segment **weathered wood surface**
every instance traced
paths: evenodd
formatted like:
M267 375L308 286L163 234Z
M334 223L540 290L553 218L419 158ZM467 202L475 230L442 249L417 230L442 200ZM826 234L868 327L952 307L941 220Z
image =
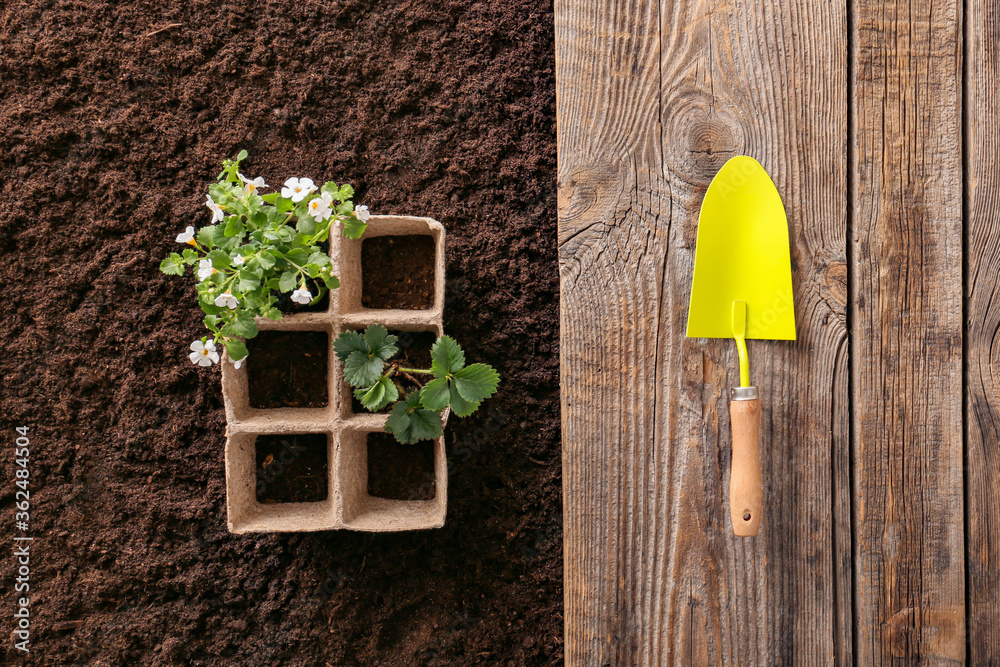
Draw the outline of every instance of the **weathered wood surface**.
M815 2L716 3L558 0L556 4L560 170L560 235L567 665L851 664L851 560L849 363L846 324L847 196L847 7ZM708 181L728 158L741 152L758 158L774 177L791 221L798 342L751 342L752 373L762 391L762 465L765 481L765 511L760 538L733 538L728 517L729 428L727 388L739 382L733 343L684 338L698 212Z
M967 129L967 277L966 345L967 355L967 502L968 632L970 665L1000 665L1000 529L996 518L1000 509L1000 158L1000 5L994 0L970 0L966 5L965 97Z
M992 520L1000 501L1000 142L1000 5L986 0L846 3L556 0L557 54L567 665L831 664L1000 664L1000 533ZM751 343L752 374L762 390L762 465L765 483L764 526L755 540L733 538L726 514L730 450L725 390L738 381L732 343L684 338L698 211L707 184L721 165L738 152L754 156L770 171L789 216L799 341ZM968 442L963 480L963 436Z
M963 527L962 318L962 223L961 26L960 5L950 0L862 0L854 3L853 136L851 223L853 235L852 358L854 373L855 549L857 660L864 665L895 664L900 657L910 664L956 664L966 660Z

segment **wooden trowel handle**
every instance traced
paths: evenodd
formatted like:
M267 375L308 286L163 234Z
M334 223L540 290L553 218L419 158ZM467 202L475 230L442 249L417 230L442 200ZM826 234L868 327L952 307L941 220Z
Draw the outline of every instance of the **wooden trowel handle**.
M757 536L762 515L762 483L759 454L759 429L761 406L755 387L742 387L734 391L734 397L730 404L731 429L733 440L730 494L730 507L732 526L736 536ZM741 398L746 396L753 398Z

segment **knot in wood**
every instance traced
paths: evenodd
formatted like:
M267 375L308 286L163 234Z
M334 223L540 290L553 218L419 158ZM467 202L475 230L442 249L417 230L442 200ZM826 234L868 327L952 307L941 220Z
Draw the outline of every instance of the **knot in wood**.
M714 115L701 117L691 122L685 133L686 138L688 158L698 174L708 180L732 157L739 153L742 143L739 129L722 116Z

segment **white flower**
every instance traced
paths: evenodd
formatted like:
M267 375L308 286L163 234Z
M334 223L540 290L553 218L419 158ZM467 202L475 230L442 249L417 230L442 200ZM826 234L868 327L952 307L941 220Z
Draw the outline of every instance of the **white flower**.
M248 179L241 174L237 174L244 185L244 194L248 197L255 193L257 189L269 187L264 181L263 177L258 177L252 180Z
M246 357L243 358L238 360L233 360L230 356L230 360L233 364L235 369L240 369L243 363L246 359Z
M195 364L201 366L210 366L214 363L219 363L219 355L216 349L214 342L210 340L204 342L197 340L191 344L190 348L192 351L189 355L189 359Z
M354 210L354 215L360 220L367 223L371 215L367 206L365 204L360 206L356 206Z
M232 259L232 264L235 266L240 266L244 264L245 260L245 259L242 255L238 255Z
M194 245L195 229L193 226L188 226L184 232L180 234L176 237L176 242L181 243L190 244Z
M307 178L298 179L293 177L288 179L285 183L281 191L281 196L291 200L296 203L300 202L309 194L315 191L316 187L314 183L311 179Z
M211 195L206 195L206 205L213 213L212 224L223 220L225 214L220 206L212 199Z
M197 275L199 280L204 280L212 275L215 272L211 260L205 259L200 260Z
M332 195L325 193L321 197L311 200L308 204L308 212L316 221L320 221L329 217L332 212L331 208L332 204Z
M221 294L215 298L214 302L217 307L226 307L232 310L237 308L238 304L237 298L228 291Z
M299 288L292 292L291 297L292 301L301 304L309 304L312 300L313 297L310 291L304 288Z

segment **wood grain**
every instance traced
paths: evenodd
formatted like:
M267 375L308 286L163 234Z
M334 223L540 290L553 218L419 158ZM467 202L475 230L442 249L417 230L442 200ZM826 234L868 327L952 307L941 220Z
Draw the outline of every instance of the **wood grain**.
M855 546L857 659L860 664L958 664L966 660L963 556L962 291L961 4L942 0L854 0L852 220L853 241L852 358L854 373Z
M969 663L973 665L1000 664L1000 530L995 517L1000 509L1000 300L1000 160L1000 87L1000 4L985 0L970 0L967 4L965 62L967 87L965 91L967 155L967 276L966 344L967 358L967 534Z
M564 463L566 658L568 665L843 664L852 663L850 530L849 405L846 315L847 35L846 6L807 1L751 3L614 0L556 0L561 300L561 362ZM730 448L726 390L739 382L733 342L684 338L698 211L709 180L728 158L739 153L753 155L769 170L785 202L790 224L798 342L751 341L751 373L765 407L761 427L765 522L754 539L732 537L726 512Z

